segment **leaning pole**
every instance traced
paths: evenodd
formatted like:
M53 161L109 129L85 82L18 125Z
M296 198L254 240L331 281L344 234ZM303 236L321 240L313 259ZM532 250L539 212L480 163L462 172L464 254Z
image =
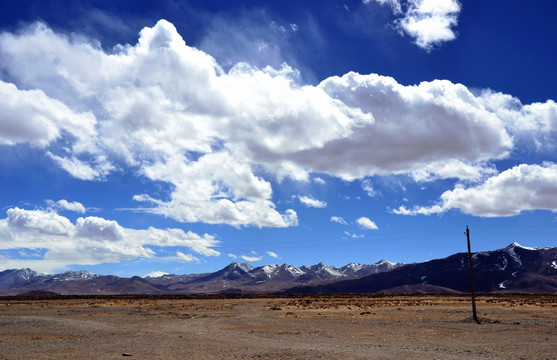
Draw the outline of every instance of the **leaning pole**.
M467 237L468 256L469 264L470 287L471 289L472 308L473 314L473 320L478 324L480 324L480 321L478 319L476 310L475 295L474 281L473 270L473 266L471 250L470 241L470 234L468 226L466 226L466 231L465 233Z

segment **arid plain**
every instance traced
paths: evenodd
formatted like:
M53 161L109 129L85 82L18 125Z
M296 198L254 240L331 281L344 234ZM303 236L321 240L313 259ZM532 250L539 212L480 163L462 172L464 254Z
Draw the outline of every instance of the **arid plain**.
M117 359L125 357L135 359L454 359L557 359L557 295L530 295L492 294L478 296L477 303L481 326L472 321L470 299L465 295L369 295L301 296L123 296L88 297L0 297L0 359Z

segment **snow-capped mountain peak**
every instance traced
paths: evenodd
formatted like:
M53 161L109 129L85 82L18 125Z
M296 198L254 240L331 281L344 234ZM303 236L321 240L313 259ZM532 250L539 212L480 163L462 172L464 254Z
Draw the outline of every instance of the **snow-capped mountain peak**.
M394 263L393 263L385 259L383 259L379 261L374 264L375 265L386 265L391 266L396 264Z
M24 283L33 279L39 275L36 272L28 268L23 269L18 270L14 269L7 270L0 272L3 275L0 279L0 287L5 286L11 285L19 283Z
M337 268L333 266L327 265L325 263L321 262L316 266L316 270L321 273L324 274L334 277L342 277L343 273Z
M246 275L252 278L251 272L254 268L250 265L246 263L241 263L233 262L226 267L219 271L209 276L212 277L219 276L225 279L236 279Z
M359 263L351 263L342 268L350 269L357 273L359 271L365 266Z
M252 266L247 263L233 263L236 267L244 271L244 272L248 272L252 270L253 268Z
M526 250L537 250L540 248L534 247L529 247L523 246L520 244L516 242L513 242L513 243L504 248L503 250L507 251L508 250L515 249L513 248L518 248Z
M285 263L285 270L291 274L296 277L299 276L303 275L304 273L301 269L295 266L291 265L286 265Z
M259 279L262 275L268 279L283 278L289 278L291 279L296 278L305 274L305 272L295 266L286 264L280 265L267 265L254 269L249 273Z
M279 266L277 265L266 265L262 267L263 272L267 274L268 276L272 276L272 274L276 271Z

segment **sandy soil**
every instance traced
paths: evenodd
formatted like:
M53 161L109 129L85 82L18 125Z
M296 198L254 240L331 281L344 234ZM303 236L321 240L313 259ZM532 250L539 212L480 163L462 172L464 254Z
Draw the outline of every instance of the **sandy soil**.
M283 359L557 359L557 296L482 295L477 300L478 312L483 323L479 326L470 319L471 307L468 297L459 295L441 296L430 295L410 296L349 296L245 298L233 297L200 298L151 296L142 297L68 298L50 299L0 298L0 359Z

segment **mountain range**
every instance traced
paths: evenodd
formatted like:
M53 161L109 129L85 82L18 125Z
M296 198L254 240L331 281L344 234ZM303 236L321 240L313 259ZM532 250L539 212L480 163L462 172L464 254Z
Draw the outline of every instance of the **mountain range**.
M84 271L72 271L54 275L41 274L29 269L13 269L0 272L0 295L37 294L85 295L94 294L102 295L117 294L166 294L283 293L315 294L388 292L395 293L444 293L469 291L468 253L459 253L445 258L411 264L392 263L384 259L374 264L362 264L352 263L339 268L321 263L311 266L296 267L288 264L253 267L246 263L233 263L218 271L211 273L178 275L168 274L157 277L153 276L124 278L111 275L99 275ZM543 248L530 248L514 243L502 249L473 253L475 286L477 292L506 292L557 293L557 247Z

